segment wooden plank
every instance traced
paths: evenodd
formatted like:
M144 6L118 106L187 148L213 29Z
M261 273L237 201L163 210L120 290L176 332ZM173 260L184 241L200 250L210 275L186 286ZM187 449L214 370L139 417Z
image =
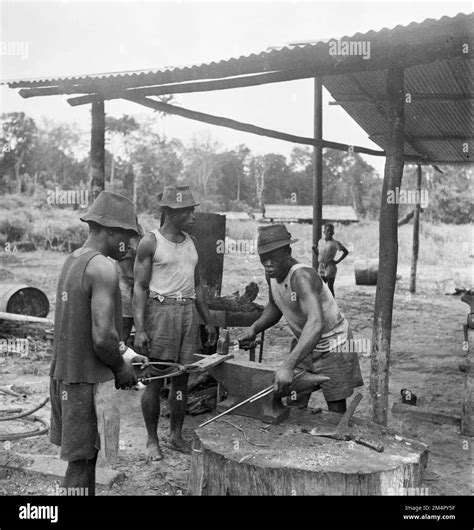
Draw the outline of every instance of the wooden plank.
M400 187L403 173L404 159L404 71L400 65L391 65L388 71L386 87L390 100L387 108L388 124L387 152L381 202L379 229L379 266L374 315L371 358L370 395L372 418L376 423L387 425L388 393L390 353L393 302L396 278L398 251L398 205L387 202L388 192Z
M235 356L232 354L223 355L219 354L205 355L195 354L194 357L201 359L187 366L187 370L198 371L205 371L217 366L224 362L224 361L232 359Z
M322 127L322 77L316 77L314 81L314 135L319 144L314 146L313 159L313 214L312 218L313 222L312 241L315 250L312 254L312 265L316 271L318 267L318 254L317 249L318 243L321 238L322 232L323 172L323 162L322 139L323 130Z
M419 252L419 234L420 220L421 204L418 202L414 207L413 237L412 250L411 272L410 277L410 292L415 294L416 290L416 282L417 264ZM421 165L417 164L417 175L416 188L420 198L421 196L421 188L422 172Z
M226 220L225 216L211 213L206 213L196 212L196 221L192 233L197 238L199 245L199 267L204 286L207 287L209 295L212 297L220 296L221 291L224 261L224 253L216 251L219 249L218 241L225 242Z
M392 413L397 414L406 414L418 419L439 424L447 424L459 426L461 422L460 416L447 414L431 409L427 407L415 406L403 403L395 402L392 407Z
M92 201L105 189L105 123L104 100L92 102L91 150L91 159L90 182L90 186Z
M69 98L68 102L71 106L75 106L87 104L101 97L108 100L122 98L130 94L135 97L157 96L171 94L203 92L238 88L263 85L264 84L281 82L312 77L314 75L312 69L306 72L299 70L288 70L265 73L240 77L233 77L203 81L188 82L128 89L128 90L115 90L102 91L97 94ZM21 90L19 92L22 97L31 97L41 95L49 95L48 91L55 90L48 87L48 89L38 89L32 94L26 94L31 91Z
M351 146L347 144L298 136L260 127L246 123L219 116L212 115L164 103L147 98L140 98L126 97L122 98L134 102L161 112L180 116L186 118L218 126L225 127L249 133L295 143L307 145L320 145L323 147L345 151L349 151L376 156L385 156L385 151L374 150L358 146Z

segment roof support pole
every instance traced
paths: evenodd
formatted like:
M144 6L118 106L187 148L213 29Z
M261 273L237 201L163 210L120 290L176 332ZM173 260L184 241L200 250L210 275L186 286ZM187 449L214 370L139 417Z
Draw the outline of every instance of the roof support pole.
M91 109L92 118L91 133L91 150L90 154L91 158L90 183L91 199L95 200L99 193L105 189L105 122L104 101L101 100L92 102Z
M421 198L421 191L422 169L420 163L417 166L417 179L416 184L417 196L419 200L415 206L414 211L413 236L412 257L411 265L410 288L411 293L416 293L416 283L417 265L419 250L419 230L420 226Z
M396 188L400 188L404 164L404 71L400 65L391 65L388 70L386 88L388 97L387 114L387 147L381 203L379 227L379 265L374 315L371 358L370 396L372 419L379 424L387 425L390 348L393 304L396 276L398 252L398 205L393 197L397 197Z
M319 142L314 145L313 162L313 232L312 237L313 243L312 266L316 271L318 266L318 255L317 246L322 234L322 204L323 182L323 155L322 138L323 134L322 127L322 77L315 77L314 90L314 138Z

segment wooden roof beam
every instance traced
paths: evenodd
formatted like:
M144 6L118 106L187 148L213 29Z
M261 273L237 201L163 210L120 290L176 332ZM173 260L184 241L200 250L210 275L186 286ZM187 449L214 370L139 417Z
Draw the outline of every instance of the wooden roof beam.
M211 80L158 85L127 89L119 87L110 90L102 89L98 86L91 83L71 86L45 87L22 89L18 93L24 98L37 97L41 96L84 93L85 96L68 100L72 106L87 104L95 100L108 99L117 99L130 92L137 96L154 96L170 94L209 91L262 85L263 84L310 78L314 76L313 72L309 70L305 72L300 69L271 72L260 74Z
M415 93L409 91L405 92L411 96L411 103L421 102L446 103L464 101L469 102L474 100L474 94L451 94ZM387 98L381 97L373 98L357 94L349 95L350 94L339 97L334 96L336 101L330 101L328 105L338 105L358 103L365 104L371 104L386 103Z
M197 121L241 131L244 132L277 139L294 143L313 146L320 145L324 148L330 148L350 152L354 152L376 156L385 156L385 151L381 151L357 146L324 140L320 141L314 138L304 137L264 128L224 117L212 115L164 103L148 98L142 98L127 96L122 99L131 101L158 111L179 116Z

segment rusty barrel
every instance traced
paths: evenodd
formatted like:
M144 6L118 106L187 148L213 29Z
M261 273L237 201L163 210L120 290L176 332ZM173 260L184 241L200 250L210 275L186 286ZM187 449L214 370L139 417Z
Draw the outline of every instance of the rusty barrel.
M0 312L5 312L25 315L44 318L48 315L50 307L48 298L44 292L37 288L22 284L0 284Z
M378 259L363 259L361 260L356 260L354 263L355 279L356 285L377 285L378 265Z

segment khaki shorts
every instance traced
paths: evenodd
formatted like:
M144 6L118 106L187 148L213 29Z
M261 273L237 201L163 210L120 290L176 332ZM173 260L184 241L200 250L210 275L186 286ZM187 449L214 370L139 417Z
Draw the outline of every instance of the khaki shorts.
M109 462L113 462L118 452L120 424L120 417L114 380L95 384L85 383L67 383L51 379L50 384L51 414L50 442L61 447L60 458L67 461L91 460L99 450L99 459Z
M313 361L310 355L300 363L298 367L319 375L327 376L331 379L320 384L326 402L343 400L352 395L354 388L364 385L357 352L350 351L349 344L349 340L353 338L350 329L346 343L336 348L325 353L320 357ZM292 343L291 351L295 346L297 342L295 338Z
M193 355L198 352L198 316L194 301L190 298L182 301L166 299L161 303L158 299L148 298L145 316L145 331L151 341L149 357L157 360L177 362L181 364L188 364L194 361Z

